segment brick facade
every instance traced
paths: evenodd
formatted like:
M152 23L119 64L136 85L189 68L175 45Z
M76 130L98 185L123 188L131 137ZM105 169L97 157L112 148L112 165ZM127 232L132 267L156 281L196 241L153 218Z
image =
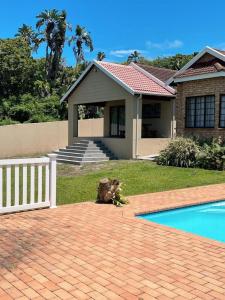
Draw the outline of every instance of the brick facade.
M196 80L178 83L177 87L176 110L176 128L177 136L197 136L209 138L212 137L220 137L225 140L225 128L219 128L219 123L220 101L220 95L225 93L225 77L219 77L217 78L212 78L208 79ZM205 96L208 95L215 95L215 128L185 128L185 106L187 97L196 96Z

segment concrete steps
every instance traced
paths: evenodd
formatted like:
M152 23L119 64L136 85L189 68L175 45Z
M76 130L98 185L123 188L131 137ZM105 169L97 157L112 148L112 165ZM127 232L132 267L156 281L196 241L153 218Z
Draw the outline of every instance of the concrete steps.
M109 149L105 147L105 146L102 142L98 141L84 140L80 140L79 142L75 143L74 144L63 149L60 149L56 151L53 152L57 154L57 162L74 164L79 165L86 163L104 162L112 159L116 159L116 158Z

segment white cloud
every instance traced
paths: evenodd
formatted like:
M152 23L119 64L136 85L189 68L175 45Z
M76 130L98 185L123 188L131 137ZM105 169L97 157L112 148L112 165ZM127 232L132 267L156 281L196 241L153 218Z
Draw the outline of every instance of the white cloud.
M121 58L126 56L129 55L135 51L138 51L140 53L144 53L147 51L143 50L133 49L129 49L127 50L111 50L109 54L113 56L115 56Z
M171 49L175 49L180 48L183 46L183 42L179 40L169 41L167 40L161 43L157 43L149 41L146 42L146 45L148 49L153 49L153 48L161 50Z

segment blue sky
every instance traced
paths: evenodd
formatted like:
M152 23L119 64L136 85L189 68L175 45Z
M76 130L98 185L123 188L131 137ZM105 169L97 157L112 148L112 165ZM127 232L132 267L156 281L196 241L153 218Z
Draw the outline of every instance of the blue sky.
M68 12L68 21L74 25L79 24L84 26L90 31L94 41L95 51L91 54L87 53L87 59L91 60L96 57L97 51L105 51L108 61L124 61L132 50L137 50L141 52L143 56L152 59L158 56L165 56L180 53L188 54L200 50L207 45L225 49L225 20L224 16L225 6L225 1L219 0L210 1L196 0L180 1L182 0L135 0L47 0L16 0L6 1L2 0L0 4L0 38L13 37L19 26L24 23L35 26L35 17L41 10L55 8L59 10L64 9ZM68 64L74 64L74 59L72 51L67 46L63 54ZM40 50L38 56L44 54Z

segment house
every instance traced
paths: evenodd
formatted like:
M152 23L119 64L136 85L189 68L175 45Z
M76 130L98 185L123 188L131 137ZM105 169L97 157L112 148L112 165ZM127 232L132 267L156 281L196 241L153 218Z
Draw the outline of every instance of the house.
M152 155L156 154L167 145L170 140L175 134L175 90L165 82L174 75L175 71L161 68L135 64L125 65L103 62L93 61L87 68L80 77L71 87L61 100L62 101L68 100L69 145L79 142L82 138L78 136L78 105L95 105L104 107L104 133L102 137L88 137L92 140L97 140L103 143L117 158L129 159L147 155Z
M218 50L210 47L207 47L200 52L179 71L166 83L170 84L173 83L177 86L176 107L176 134L186 136L196 136L206 138L217 137L225 138L225 51Z

